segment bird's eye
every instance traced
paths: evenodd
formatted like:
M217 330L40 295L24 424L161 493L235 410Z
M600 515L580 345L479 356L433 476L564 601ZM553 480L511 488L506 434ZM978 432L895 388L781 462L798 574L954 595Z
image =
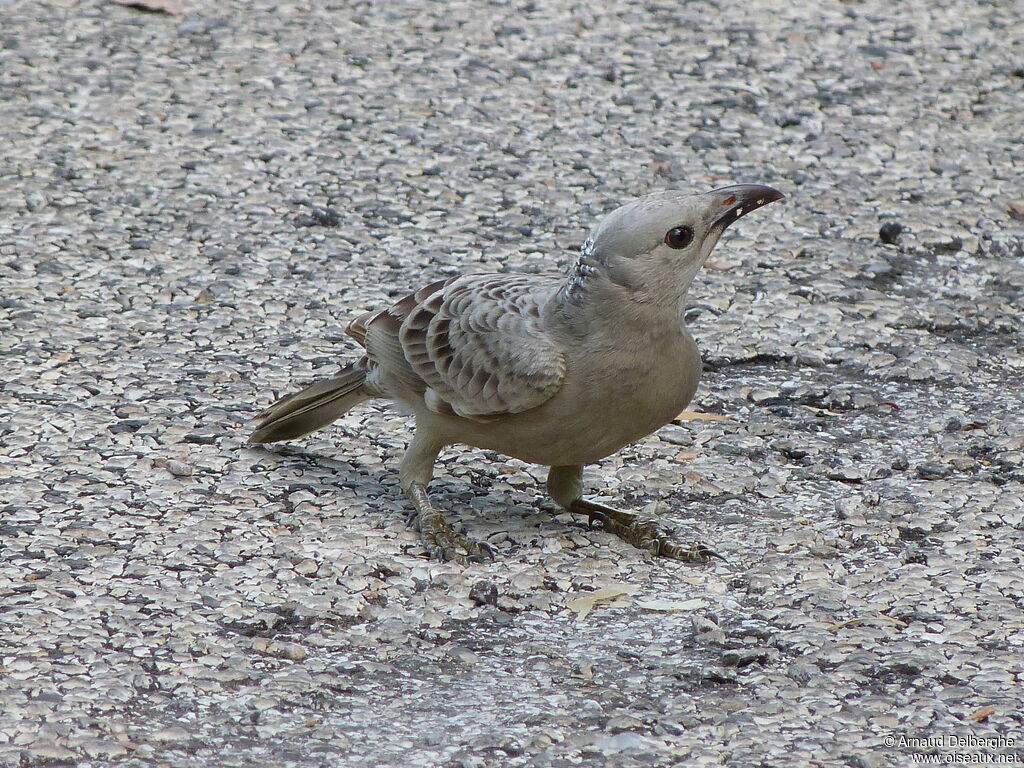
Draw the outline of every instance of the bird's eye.
M665 242L670 248L677 249L681 249L686 247L692 242L694 235L692 228L685 226L679 226L668 231L665 237Z

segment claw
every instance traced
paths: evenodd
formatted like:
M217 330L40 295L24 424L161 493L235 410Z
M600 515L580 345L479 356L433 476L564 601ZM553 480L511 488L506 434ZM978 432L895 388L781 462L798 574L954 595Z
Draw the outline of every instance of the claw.
M492 547L484 543L478 542L480 545L480 552L474 554L470 554L468 558L469 562L474 563L481 563L495 561L495 553Z
M496 553L493 547L489 544L485 542L477 542L482 554L486 555L487 559L492 560L492 561L496 559Z
M592 529L596 520L603 529L618 536L632 545L650 552L654 555L691 563L707 563L713 558L726 559L701 543L695 542L687 546L681 545L674 540L672 530L654 521L640 520L637 515L580 498L573 501L569 511L588 516L588 527Z

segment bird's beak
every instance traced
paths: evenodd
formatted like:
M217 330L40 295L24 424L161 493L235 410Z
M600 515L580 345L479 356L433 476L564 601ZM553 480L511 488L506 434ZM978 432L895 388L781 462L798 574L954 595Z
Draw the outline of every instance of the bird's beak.
M783 193L771 187L760 185L734 185L714 190L708 194L714 199L712 213L713 221L711 228L723 230L747 213L770 203L784 198Z

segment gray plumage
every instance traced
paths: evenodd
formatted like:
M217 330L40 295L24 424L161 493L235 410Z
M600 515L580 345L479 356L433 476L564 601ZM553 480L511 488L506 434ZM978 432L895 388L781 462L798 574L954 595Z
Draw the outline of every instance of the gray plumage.
M416 432L400 468L401 485L417 509L423 541L433 557L476 557L490 553L490 548L453 531L427 499L426 490L438 452L447 444L465 443L550 467L548 491L567 510L585 514L632 543L681 560L703 560L715 553L702 546L679 547L659 525L580 498L582 465L599 460L662 426L684 409L697 388L701 367L699 351L683 324L684 301L689 285L727 226L746 213L783 196L767 186L741 185L696 195L670 190L648 195L612 211L592 232L566 277L498 274L463 276L431 283L386 309L357 318L346 331L365 348L365 355L332 377L277 402L261 414L251 444L291 439L328 425L357 403L372 398L396 399L416 414Z

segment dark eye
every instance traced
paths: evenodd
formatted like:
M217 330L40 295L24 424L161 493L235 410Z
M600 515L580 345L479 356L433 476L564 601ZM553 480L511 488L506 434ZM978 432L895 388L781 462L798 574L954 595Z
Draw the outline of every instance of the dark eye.
M692 228L685 226L681 226L669 230L665 237L665 242L670 248L677 249L681 249L686 247L692 242L694 235Z

